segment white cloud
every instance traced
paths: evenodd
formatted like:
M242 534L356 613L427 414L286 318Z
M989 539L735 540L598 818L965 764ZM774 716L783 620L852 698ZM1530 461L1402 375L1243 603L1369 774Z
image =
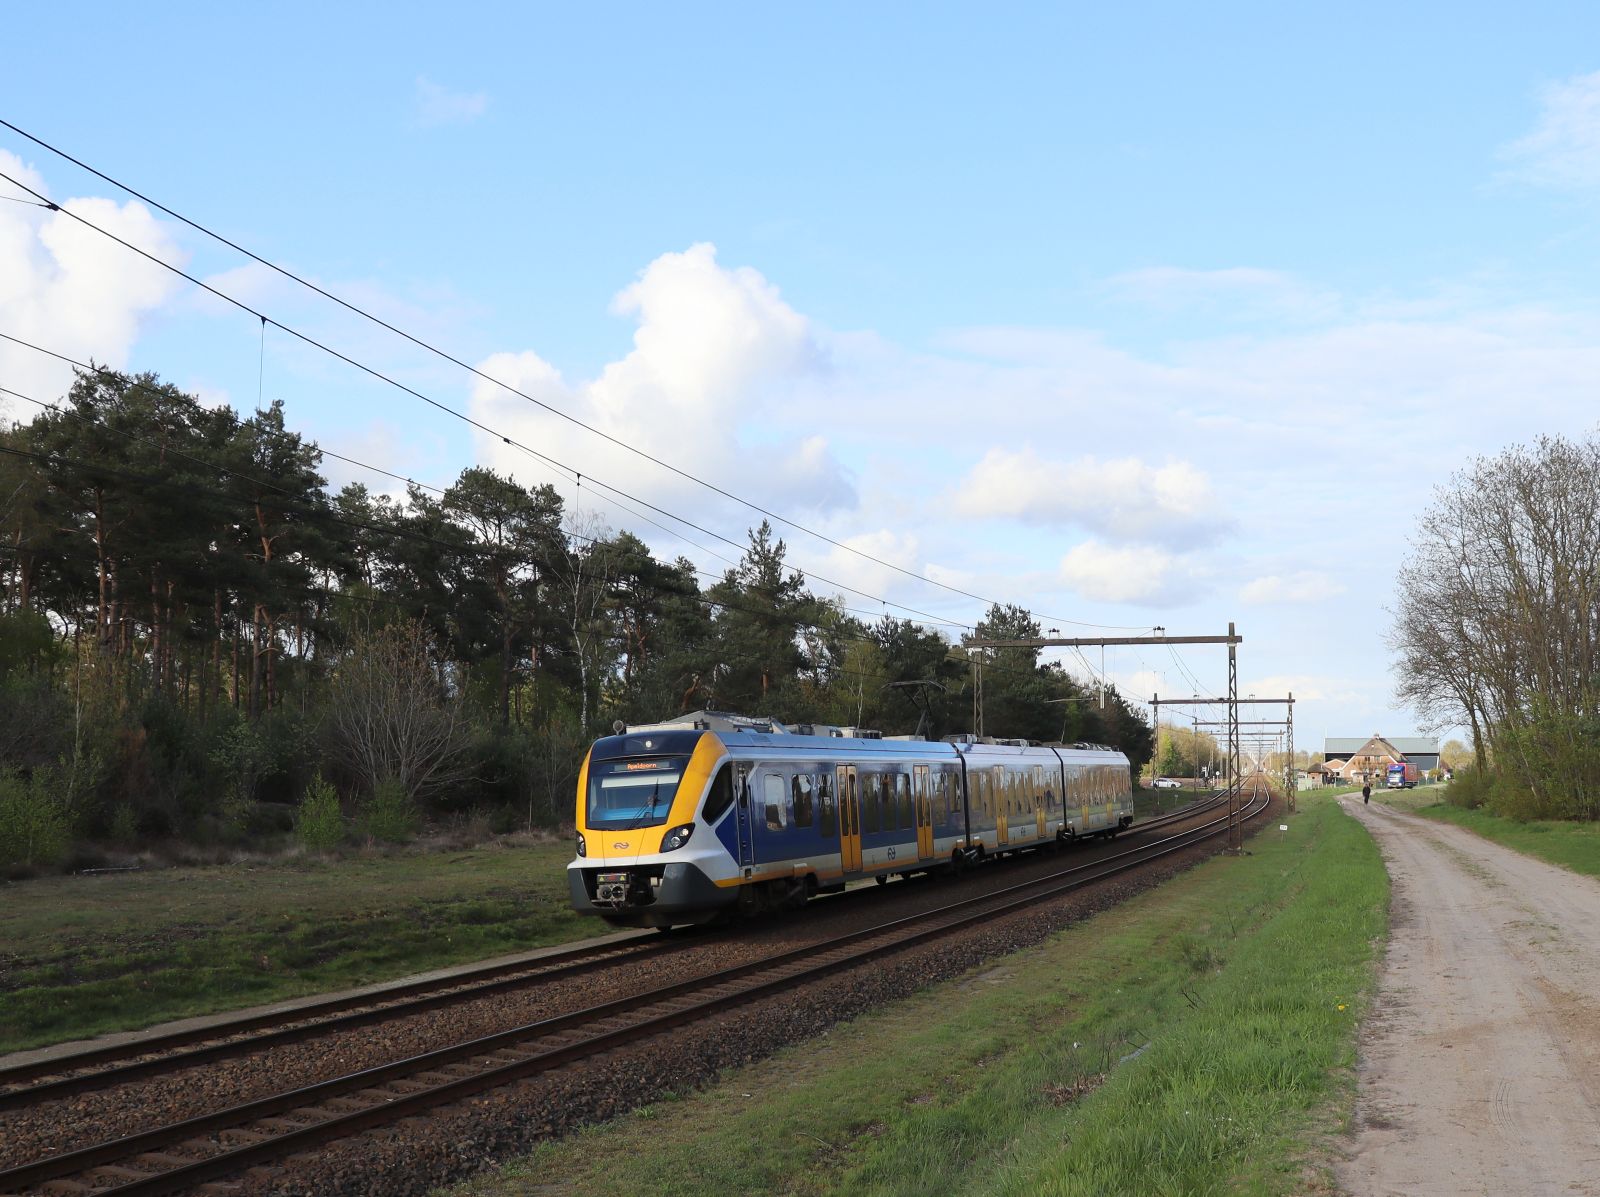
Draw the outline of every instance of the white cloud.
M201 405L217 410L230 409L237 409L228 390L201 382L192 382L183 388L189 394L195 397Z
M861 595L884 596L901 589L906 576L892 567L897 566L916 574L919 570L920 541L915 533L883 529L840 539L848 548L833 547L816 570L809 587L816 593L827 594L841 587L853 588L857 593L842 593L846 605L860 609L865 601ZM905 611L890 607L882 612L899 618L904 617ZM834 585L821 581L822 576L830 580Z
M1114 546L1095 540L1088 540L1073 547L1061 561L1060 576L1066 586L1084 598L1096 601L1145 605L1176 604L1196 597L1197 580L1191 567L1182 557L1157 547L1140 545Z
M168 229L137 201L120 205L108 199L91 197L62 200L62 213L13 202L0 203L0 329L53 351L117 368L123 367L144 320L173 294L175 276L68 216L73 213L175 265L185 261ZM71 368L10 342L0 341L0 383L46 402L58 399L71 383ZM12 155L0 149L0 168L42 193L50 194L42 178ZM13 194L15 190L0 182L0 193Z
M1241 601L1250 604L1298 604L1318 602L1344 593L1348 588L1329 573L1312 570L1300 570L1288 575L1265 575L1252 580L1241 587L1239 594Z
M1086 456L1065 463L1042 459L1031 445L1019 449L992 448L960 483L953 504L958 513L974 517L1005 517L1060 527L1077 526L1118 538L1177 543L1212 537L1220 523L1214 512L1215 500L1208 476L1186 461L1171 461L1155 467L1133 457L1104 460Z
M418 122L425 127L437 127L452 124L469 123L483 116L489 104L489 95L485 92L454 92L420 75L415 83L415 101Z
M1600 72L1577 76L1546 86L1541 93L1542 108L1534 131L1505 148L1504 157L1515 165L1516 173L1531 181L1555 186L1588 188L1600 183Z
M1253 694L1262 697L1293 697L1301 718L1296 721L1301 728L1308 726L1301 703L1325 703L1362 706L1372 702L1373 694L1351 679L1334 675L1310 674L1278 674L1242 679L1239 685L1239 695ZM1302 732L1297 746L1320 750L1320 740L1313 746L1308 744ZM1262 718L1282 718L1282 714L1272 714Z
M1322 319L1337 315L1342 304L1334 292L1315 289L1288 273L1252 267L1234 267L1206 270L1165 266L1136 270L1113 276L1106 283L1113 294L1125 301L1167 311L1202 311L1245 318Z
M533 352L495 354L479 365L484 372L625 443L634 445L688 473L786 510L823 511L855 502L851 479L796 398L798 384L818 374L823 360L811 327L758 272L748 268L726 269L717 263L715 247L704 243L659 257L617 296L612 309L637 321L632 350L588 381L569 384L552 365ZM549 456L576 466L588 475L674 510L703 510L707 493L689 481L487 382L474 386L471 407L476 418ZM480 436L480 446L499 469L528 473L529 458L494 437Z

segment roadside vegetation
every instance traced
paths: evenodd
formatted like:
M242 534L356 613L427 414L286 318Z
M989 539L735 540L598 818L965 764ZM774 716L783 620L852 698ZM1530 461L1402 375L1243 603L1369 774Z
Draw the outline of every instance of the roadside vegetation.
M1300 1194L1325 1183L1319 1163L1353 1101L1355 1038L1386 926L1388 881L1374 843L1335 803L1307 794L1287 833L1272 827L1250 842L1248 857L1221 858L1028 950L845 1025L734 1074L705 1092L678 1095L603 1127L543 1147L505 1172L458 1187L458 1197L594 1192L864 1194Z
M13 883L0 889L0 1053L382 980L600 933L604 926L570 912L563 868L572 855L569 841L525 838L511 845L445 853L409 852L344 860L173 869L89 877L53 877Z
M1454 788L1463 782L1459 774L1457 780L1442 791L1436 788L1408 791L1403 794L1385 793L1382 800L1396 808L1460 826L1499 844L1582 874L1600 877L1600 823L1550 819L1540 820L1518 819L1496 814L1480 805L1463 805L1459 800Z
M288 426L281 403L247 414L208 405L153 376L83 370L67 395L26 423L0 427L0 877L191 855L180 848L340 851L373 843L411 841L424 827L473 822L497 834L570 821L576 772L588 743L618 719L638 724L705 707L900 733L966 731L972 706L970 650L924 625L890 616L863 619L787 563L787 548L766 523L750 531L745 553L719 577L652 556L643 541L565 503L559 493L474 466L440 488L410 483L398 499L357 482L330 488L319 447ZM981 649L987 726L998 735L1115 744L1139 769L1151 754L1150 727L1112 687L1096 702L1087 688L1028 648ZM994 638L1038 637L1041 627L1022 608L994 606L974 632Z
M1412 539L1410 555L1398 574L1390 643L1395 652L1398 690L1432 726L1470 728L1475 768L1457 771L1451 787L1451 803L1526 822L1600 819L1600 521L1600 435L1574 440L1552 435L1478 459L1437 490Z

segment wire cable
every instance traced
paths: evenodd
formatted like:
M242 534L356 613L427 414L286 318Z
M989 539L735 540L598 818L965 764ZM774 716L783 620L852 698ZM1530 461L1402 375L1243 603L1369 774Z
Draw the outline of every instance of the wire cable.
M0 125L199 232L342 307L483 380L680 477L807 535L912 579L941 588L992 607L1002 605L991 599L904 568L786 517L666 461L474 367L468 363L236 243L0 117ZM60 211L226 300L297 337L428 402L433 401L392 380L233 299L69 211L19 181L0 173L15 185L35 196L52 210ZM1040 614L1046 621L1111 630L1138 630L1129 625L1109 625Z
M816 572L803 570L798 567L790 567L794 577L802 579L807 576L848 593L879 603L882 607L892 607L916 616L922 621L930 624L964 629L970 631L975 629L973 624L947 619L902 603L862 591L854 587L827 577ZM747 547L721 534L675 515L645 500L632 495L591 476L590 482L616 495L620 495L652 510L725 543L742 552ZM0 338L30 349L81 369L104 373L117 374L117 372L88 363L83 363L69 356L43 347L10 334L0 332ZM500 439L506 443L522 450L536 460L546 466L562 471L575 478L583 477L578 472L558 461L501 435ZM476 422L452 409L438 403L396 382L395 385L423 398L428 402L481 428ZM649 518L633 511L635 515L663 531L682 539L703 551L710 552L703 547ZM400 477L390 472L335 453L329 453L328 455L395 478ZM268 322L279 328L285 327L234 300L229 301L259 317L263 323L263 331ZM151 256L144 251L129 246L147 257ZM728 560L715 553L711 553L720 559L726 561ZM499 436L493 429L487 429L491 434ZM121 240L110 234L106 234L114 240ZM432 487L431 489L444 493L440 488ZM39 403L40 401L29 399L29 402ZM185 274L184 278L189 278L193 281L191 276ZM315 341L308 342L316 346ZM384 375L375 375L381 379ZM17 395L22 399L27 396ZM202 282L197 285L206 286ZM403 479L409 483L411 479ZM5 177L1 171L0 177ZM875 615L879 613L867 613Z

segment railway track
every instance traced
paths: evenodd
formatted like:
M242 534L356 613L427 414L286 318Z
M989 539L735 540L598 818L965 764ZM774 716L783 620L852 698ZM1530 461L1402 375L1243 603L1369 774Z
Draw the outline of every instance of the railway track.
M1229 818L1222 814L1188 829L1064 871L726 969L238 1105L0 1171L0 1192L60 1191L135 1194L176 1193L329 1142L646 1039L752 1001L843 972L1130 871L1226 832ZM1260 787L1240 818L1251 818L1266 807ZM1192 809L1143 824L1146 829L1194 816ZM364 1011L363 1017L383 1017L384 1011Z
M218 1060L314 1039L320 1036L578 976L639 959L690 950L701 940L672 941L655 932L642 932L627 938L573 948L365 992L335 997L127 1042L0 1069L0 1112ZM1142 833L1180 822L1226 801L1225 791L1138 824L1131 831Z
M674 944L651 931L636 936L547 954L369 992L326 999L283 1010L273 1010L200 1028L194 1028L0 1069L0 1112L234 1055L311 1039L322 1035L595 971L648 954L687 949L692 944Z

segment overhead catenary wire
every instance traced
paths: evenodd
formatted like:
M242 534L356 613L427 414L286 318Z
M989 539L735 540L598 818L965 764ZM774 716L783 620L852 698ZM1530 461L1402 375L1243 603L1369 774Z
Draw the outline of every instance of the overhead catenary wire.
M918 621L934 625L973 630L973 624L945 618L899 602L868 593L810 570L803 570L798 567L789 567L791 575L798 579L807 576L843 591L916 616ZM591 482L660 513L742 551L747 547L719 533L672 514L640 498L591 477ZM87 363L8 333L0 332L0 338L56 359L84 370L116 375L117 371ZM737 568L737 564L675 531L636 511L608 495L602 495L602 499L609 499L637 518ZM570 467L507 438L502 438L506 443L522 449L543 465L575 477L582 477ZM331 451L322 450L318 450L329 456L413 485L420 485L410 478ZM444 494L443 487L423 487ZM852 609L857 614L879 614ZM263 328L270 319L263 317ZM28 399L29 402L41 403L37 400ZM18 398L28 398L19 394Z
M994 607L1003 603L911 570L808 527L681 468L482 371L459 358L415 336L193 220L1 117L0 125L160 211L183 224L342 307L483 380L676 475L758 513L858 557L918 581ZM465 420L489 434L499 434L356 361L253 309L70 211L60 208L48 197L0 171L0 176L28 192L53 210L60 211L180 276L305 342ZM1115 630L1136 630L1130 625L1108 625L1056 616L1036 616L1050 622ZM660 511L669 518L680 519L671 513ZM501 434L504 443L515 443Z
M199 494L226 500L238 500L242 496L185 482L177 483L164 476L137 473L111 464L30 451L0 444L0 454L71 467L153 489L173 488L187 498ZM491 553L492 548L450 542L407 528L348 519L334 512L299 504L277 503L284 512L309 521L317 521L424 543L463 557ZM656 586L649 588L658 594L689 598L703 606L730 610L755 617L765 617L771 614L699 592L691 592L669 587ZM194 456L170 446L162 446L167 452L248 482L289 495L282 487ZM850 634L835 627L797 619L794 626L845 641L876 645L874 638ZM82 422L95 423L79 414L67 411L1 385L0 391L41 407L53 409ZM349 589L323 589L292 592L306 599L350 594ZM948 645L943 659L964 665L971 659ZM1036 675L1007 667L986 666L992 671L1025 678ZM53 549L25 551L46 557L72 557ZM593 545L597 539L568 531L563 534ZM99 564L98 556L83 555L77 559ZM695 573L717 581L717 576L697 569ZM25 550L17 546L5 546L20 556ZM139 440L152 443L148 438L135 436Z
M350 588L306 587L281 590L280 597L307 600L343 600L390 606L414 614L425 613L429 607L425 601L415 600L411 602L382 595L359 592ZM89 565L100 564L100 558L90 553L65 550L59 547L40 549L0 543L0 551L14 557L30 556L63 561L76 561ZM699 592L682 591L657 586L650 588L653 592L688 599L700 606L733 611L756 617L764 617L771 614ZM877 645L871 637L849 634L834 627L801 620L794 623L798 629L820 632L845 642ZM873 680L883 676L849 668L834 661L822 665L814 661L810 667L831 675L841 673ZM955 651L954 646L948 646L943 659L960 665L969 660ZM1017 669L994 667L989 671L1020 677L1036 676ZM469 546L446 546L457 551L471 552Z
M379 594L361 593L346 589L336 590L319 590L303 589L284 592L298 598L320 598L364 604L370 606L383 606L396 608L415 615L419 607L425 608L427 604L402 600ZM871 680L880 680L880 676L837 664L830 664L825 668L828 675L843 675ZM60 560L74 560L93 565L97 559L92 555L85 553L69 553L56 549L43 555ZM13 545L0 543L0 552L16 557L26 552ZM712 602L703 596L697 596L697 601L703 604Z
M306 519L318 519L356 529L423 541L447 551L468 555L494 552L492 548L464 545L440 540L398 525L376 525L341 517L335 512L300 505L278 504L285 510ZM0 445L0 452L73 467L152 487L170 484L170 480L148 475L138 475L110 464L35 453ZM292 493L268 480L234 470L219 463L195 456L171 445L137 434L126 435L201 466L292 498ZM106 426L60 405L39 400L1 385L0 392L85 424L101 427ZM183 493L225 498L238 497L185 483ZM565 528L561 534L593 546L599 539ZM396 475L350 458L340 458L363 468L375 470L397 479ZM715 582L723 580L717 575L697 568L691 572ZM445 494L445 489L403 478L410 484ZM840 609L858 614L875 614L842 606ZM667 562L651 559L664 568L671 568Z

